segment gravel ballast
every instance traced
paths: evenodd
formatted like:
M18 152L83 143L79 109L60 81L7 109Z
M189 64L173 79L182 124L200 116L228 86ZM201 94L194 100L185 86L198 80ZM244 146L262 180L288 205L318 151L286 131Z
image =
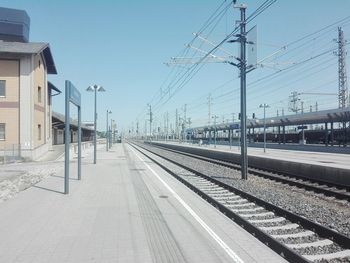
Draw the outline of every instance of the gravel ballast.
M60 173L63 169L62 163L54 162L48 162L46 163L29 163L11 164L2 167L6 169L0 170L0 202L3 202L12 198L16 196L20 192L38 183L44 178L48 176L54 176Z

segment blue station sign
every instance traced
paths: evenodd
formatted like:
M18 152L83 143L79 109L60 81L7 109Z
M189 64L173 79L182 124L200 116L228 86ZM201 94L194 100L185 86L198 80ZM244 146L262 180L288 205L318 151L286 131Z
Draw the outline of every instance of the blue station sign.
M230 124L230 128L233 129L239 129L239 124Z
M301 125L296 127L300 130L304 129L308 129L308 126L304 125Z
M79 91L71 82L67 80L66 82L67 82L69 89L69 100L74 104L79 107L81 106L81 95Z

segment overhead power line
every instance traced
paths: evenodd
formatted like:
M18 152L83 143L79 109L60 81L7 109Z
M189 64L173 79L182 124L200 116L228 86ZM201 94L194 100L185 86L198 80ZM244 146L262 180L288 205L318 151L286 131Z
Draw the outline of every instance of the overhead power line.
M211 49L200 59L197 63L190 67L188 71L183 75L181 77L175 84L179 84L175 89L173 93L160 105L160 107L164 105L166 103L180 90L190 81L203 66L202 62L210 56L210 54L214 54L216 51L218 49L232 37L237 33L240 26L236 26L231 33L227 35L224 39ZM247 23L251 22L254 18L263 12L274 3L278 0L267 0L256 10L253 13L254 15L249 16L247 22Z

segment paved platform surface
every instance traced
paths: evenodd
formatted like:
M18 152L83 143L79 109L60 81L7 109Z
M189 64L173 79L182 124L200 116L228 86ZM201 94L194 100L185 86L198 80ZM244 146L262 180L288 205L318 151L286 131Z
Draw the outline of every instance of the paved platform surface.
M93 166L91 155L83 159L82 181L75 180L76 171L75 162L71 163L70 195L63 195L63 174L46 178L36 185L20 193L14 198L0 204L0 262L133 262L212 262L285 262L283 259L234 223L183 185L140 154L136 154L128 145L119 144L114 146L110 152L99 151L97 164Z
M64 144L61 144L57 145L52 145L50 150L44 155L39 158L36 162L45 162L56 161L61 159L64 158L65 145ZM93 143L92 141L88 141L86 142L82 142L82 151L83 153L87 150L91 149L93 147ZM77 143L72 143L70 144L71 152L71 156L74 156L77 151ZM105 143L104 139L103 141L99 139L97 144L99 148L101 146L101 142Z
M329 153L319 152L297 151L290 150L272 149L267 148L265 154L262 148L256 148L248 147L248 156L255 156L259 157L276 159L288 161L298 162L338 168L350 169L350 154L343 154ZM203 145L199 146L198 144L186 143L170 142L158 141L161 143L168 143L177 145L181 145L193 147L198 147L204 149L208 149L222 151L226 151L235 153L240 154L240 149L238 146L218 145L216 147L213 145Z
M37 160L39 162L55 161L56 160L61 157L64 153L65 145L63 144L59 144L61 145L52 145L51 149L44 155Z

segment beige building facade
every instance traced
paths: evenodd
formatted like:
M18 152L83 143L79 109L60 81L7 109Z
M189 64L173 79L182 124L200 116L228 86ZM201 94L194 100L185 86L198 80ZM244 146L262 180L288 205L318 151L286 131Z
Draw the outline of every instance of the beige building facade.
M35 160L47 152L52 144L51 126L52 106L51 101L52 90L56 89L47 79L47 74L57 74L49 45L46 43L33 43L11 42L0 41L0 152L4 152L4 154L14 154L28 159Z

